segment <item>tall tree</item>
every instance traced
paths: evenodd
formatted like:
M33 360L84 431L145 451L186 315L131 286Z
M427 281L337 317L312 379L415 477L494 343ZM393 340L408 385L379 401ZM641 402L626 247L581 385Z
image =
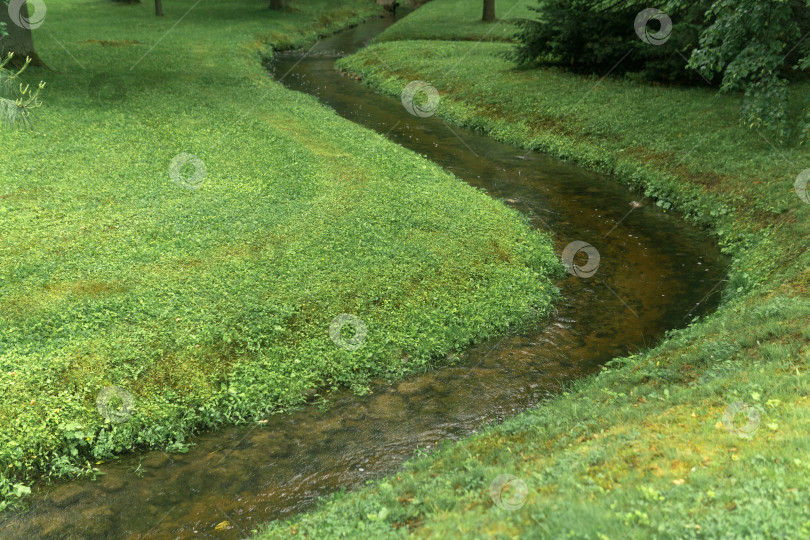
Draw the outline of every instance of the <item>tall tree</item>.
M490 22L495 20L495 0L484 0L483 5L483 15L482 20L486 22Z
M0 27L5 27L5 35L0 31L0 58L5 58L8 53L14 53L14 57L10 65L21 66L27 57L31 57L31 65L45 66L34 48L33 38L30 26L26 24L17 24L22 20L28 20L29 14L27 3L23 2L19 11L19 16L15 12L13 20L6 1L0 0Z

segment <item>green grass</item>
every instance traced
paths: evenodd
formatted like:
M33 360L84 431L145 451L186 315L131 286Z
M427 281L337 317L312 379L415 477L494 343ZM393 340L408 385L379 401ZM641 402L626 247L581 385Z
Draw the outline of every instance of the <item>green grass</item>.
M363 392L371 376L393 378L434 366L445 353L513 328L534 308L545 314L556 291L550 277L561 270L548 237L531 231L524 218L425 160L341 118L311 97L289 91L270 79L259 62L276 48L292 48L377 13L380 7L365 0L293 2L279 14L252 0L223 3L180 0L166 3L166 18L153 17L150 6L51 0L45 24L34 34L40 53L51 69L30 69L27 79L48 81L33 131L3 133L4 158L0 163L0 343L0 507L8 504L39 476L87 473L95 463L132 448L186 449L190 434L226 422L250 422L305 402L308 389L327 391L344 385ZM337 347L329 335L330 322L342 312L360 316L369 331L363 347L353 350ZM96 399L106 386L118 386L134 397L128 421L110 424L97 410ZM180 153L195 154L206 166L206 177L192 190L170 179L169 164Z
M674 207L715 235L732 260L728 279L718 287L724 298L718 311L670 334L655 347L611 362L599 375L578 381L557 398L469 438L408 462L403 470L355 492L330 496L311 512L269 524L262 537L447 538L807 538L810 532L808 475L810 471L810 371L810 253L810 208L793 191L797 174L810 167L810 150L800 146L773 147L767 134L750 131L739 124L740 96L716 97L712 89L647 86L610 78L576 76L555 70L517 71L501 57L508 44L407 41L379 44L341 62L342 69L362 74L364 82L394 96L410 81L418 78L436 86L442 97L436 114L515 145L549 153L613 175L666 208ZM524 504L514 511L498 508L488 494L492 481L500 474L516 475L528 488ZM739 400L759 412L759 427L750 438L740 437L723 424L724 411ZM407 18L388 32L408 39ZM454 4L452 0L433 0L435 11ZM738 414L733 425L739 429L747 417Z
M501 41L511 41L516 29L512 22L518 19L531 18L535 13L528 8L536 5L536 0L496 0L496 22L482 22L483 6L481 2L472 2L468 0L451 0L437 1L433 0L425 4L379 35L374 41L387 41L428 39Z

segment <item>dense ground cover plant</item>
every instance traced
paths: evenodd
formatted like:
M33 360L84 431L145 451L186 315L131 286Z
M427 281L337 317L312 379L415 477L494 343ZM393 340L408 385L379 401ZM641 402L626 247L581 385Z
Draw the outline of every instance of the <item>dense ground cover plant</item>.
M98 462L135 447L187 450L191 433L225 422L250 422L303 403L310 394L344 386L363 392L370 377L397 377L444 362L445 353L520 325L534 308L545 314L556 291L550 277L561 269L548 238L530 230L524 218L414 154L344 120L312 98L287 90L269 78L260 61L277 48L294 47L378 13L379 6L366 1L292 3L279 14L251 0L195 4L191 0L167 3L165 19L152 16L150 5L103 3L89 7L64 0L52 0L43 26L54 39L36 42L51 71L31 67L26 73L33 81L47 75L49 94L32 130L4 132L0 176L0 344L0 484L5 504L23 494L40 475L92 474ZM361 348L338 347L329 334L330 323L343 312L362 318L368 333Z

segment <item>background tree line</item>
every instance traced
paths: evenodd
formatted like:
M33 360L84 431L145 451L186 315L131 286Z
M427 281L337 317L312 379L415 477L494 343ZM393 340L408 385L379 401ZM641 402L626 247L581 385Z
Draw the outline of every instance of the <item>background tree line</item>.
M790 98L797 87L794 83L807 80L810 69L810 0L666 0L657 6L672 22L671 30L664 41L655 45L638 38L633 25L639 12L650 7L648 0L538 0L537 6L531 8L538 14L536 18L518 21L517 44L511 56L521 66L557 65L576 72L604 74L608 72L642 80L678 84L710 84L725 92L740 92L744 95L741 118L747 126L771 131L781 142L810 140L810 92ZM35 51L30 29L12 23L8 10L8 0L0 0L0 59L5 59L7 52L15 52L15 57L10 65L21 66L27 56L35 66L42 63ZM484 0L483 21L495 20L495 0ZM660 17L648 21L648 31L654 33L662 30ZM264 0L271 9L285 9L285 0ZM154 0L156 15L163 15L162 0ZM112 0L132 3L141 0ZM28 13L24 2L21 9Z

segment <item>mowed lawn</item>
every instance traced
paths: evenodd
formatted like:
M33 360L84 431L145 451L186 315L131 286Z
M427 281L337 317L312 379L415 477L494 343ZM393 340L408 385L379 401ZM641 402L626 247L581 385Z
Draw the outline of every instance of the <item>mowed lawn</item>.
M419 157L339 117L311 97L288 91L270 78L259 63L274 47L293 47L378 13L380 7L367 0L291 1L286 12L267 11L265 2L242 0L227 2L167 1L165 18L155 18L151 6L50 0L45 22L34 34L39 53L51 69L28 69L26 80L48 82L31 131L4 131L0 176L0 487L4 506L42 474L77 474L118 452L142 446L186 450L190 433L225 422L251 422L306 401L306 395L346 385L362 392L371 377L397 377L432 366L451 352L520 324L534 308L545 315L557 290L550 279L561 269L548 238L531 230L521 216ZM342 313L361 319L365 338L345 326L340 340L329 337L330 324ZM100 414L96 399L109 385L119 388L108 406L120 416Z
M535 13L530 9L537 4L536 0L496 0L495 9L497 23L485 23L481 21L483 9L483 2L472 2L468 0L434 0L425 4L380 34L374 41L425 40L496 41L511 41L515 33L515 26L509 23L520 19L532 18Z

